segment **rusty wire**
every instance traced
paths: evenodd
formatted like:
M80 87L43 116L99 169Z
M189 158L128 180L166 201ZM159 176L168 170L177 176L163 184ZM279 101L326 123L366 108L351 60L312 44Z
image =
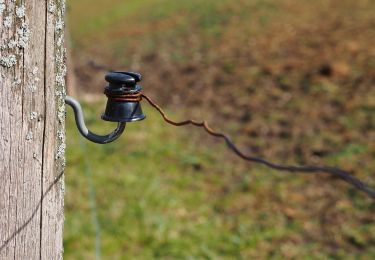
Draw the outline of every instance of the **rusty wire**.
M107 97L112 100L120 102L140 102L142 99L142 94L141 92L138 92L134 93L119 95L112 95L106 94Z
M224 139L227 145L236 155L245 160L261 164L266 166L275 170L287 172L299 173L306 174L315 174L324 173L332 175L336 177L340 178L366 194L370 197L375 200L375 190L365 183L353 175L346 171L341 169L332 167L314 166L300 166L282 165L270 162L263 158L251 156L245 154L232 142L231 138L224 134L213 130L206 121L201 121L189 120L178 122L176 122L168 118L163 110L150 98L146 95L142 93L141 97L147 100L149 104L157 110L161 115L166 122L172 125L177 126L193 125L195 126L204 128L206 132L215 137Z

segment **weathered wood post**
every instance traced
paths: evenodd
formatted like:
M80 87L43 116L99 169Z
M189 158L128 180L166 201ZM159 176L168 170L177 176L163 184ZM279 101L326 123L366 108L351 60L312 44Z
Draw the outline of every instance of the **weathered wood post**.
M63 205L64 191L63 172L65 161L64 155L65 147L65 132L64 128L65 112L64 98L65 92L65 73L64 24L65 0L0 0L0 259L61 259L63 251Z

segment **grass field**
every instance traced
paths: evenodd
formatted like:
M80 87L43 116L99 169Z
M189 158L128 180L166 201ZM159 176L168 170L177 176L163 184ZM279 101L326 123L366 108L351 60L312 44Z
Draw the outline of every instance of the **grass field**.
M74 60L81 94L88 92L98 93L104 86L102 67L127 70L138 70L145 75L143 88L160 103L173 118L180 119L191 117L209 120L214 127L231 134L244 151L286 163L309 163L339 165L375 186L375 54L374 37L375 5L374 1L324 0L311 1L273 0L196 0L184 1L162 0L70 0L68 10ZM226 150L224 144L206 136L203 131L189 127L182 129L166 125L157 113L145 104L146 121L128 124L125 134L118 142L104 146L88 143L80 137L74 125L72 111L68 109L67 138L65 253L66 259L94 259L99 247L102 259L256 259L260 258L315 259L373 259L375 255L375 203L341 181L327 176L308 176L281 174L240 160ZM104 103L89 103L84 106L90 127L101 133L111 130L111 126L99 119Z

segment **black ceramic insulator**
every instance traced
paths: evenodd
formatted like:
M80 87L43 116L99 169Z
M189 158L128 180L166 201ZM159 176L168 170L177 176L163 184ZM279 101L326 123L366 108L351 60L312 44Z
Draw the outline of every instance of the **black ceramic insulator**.
M109 84L105 89L104 93L108 96L108 99L105 112L102 116L103 120L115 122L130 122L139 121L145 118L141 108L141 103L132 101L127 101L125 97L129 94L137 94L141 92L142 88L137 84L142 78L141 74L133 72L111 72L106 75L105 79Z

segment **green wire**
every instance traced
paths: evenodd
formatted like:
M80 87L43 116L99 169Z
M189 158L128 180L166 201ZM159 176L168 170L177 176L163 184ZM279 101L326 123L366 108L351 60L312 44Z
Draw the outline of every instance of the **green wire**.
M93 182L92 169L90 164L89 164L86 156L84 156L84 168L85 174L88 180L89 194L89 201L91 213L91 219L93 224L95 228L95 255L96 260L100 260L101 258L101 250L100 229L100 225L98 217L97 210L96 196L95 187ZM87 154L87 145L81 140L80 139L80 144L84 154Z

